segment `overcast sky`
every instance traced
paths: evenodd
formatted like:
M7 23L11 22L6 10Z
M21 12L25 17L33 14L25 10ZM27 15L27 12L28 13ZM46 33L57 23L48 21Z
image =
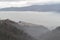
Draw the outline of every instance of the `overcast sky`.
M59 3L60 1L60 0L0 0L0 8L9 7L17 7L28 6L34 4L40 4L53 3Z

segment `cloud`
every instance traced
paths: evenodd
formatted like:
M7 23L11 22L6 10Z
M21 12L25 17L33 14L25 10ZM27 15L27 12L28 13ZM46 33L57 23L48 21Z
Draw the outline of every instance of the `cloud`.
M20 0L0 0L0 1L20 1ZM22 1L22 0L21 0Z
M0 8L9 7L19 7L27 6L31 5L26 2L28 1L19 1L17 2L0 2Z
M19 7L28 6L36 4L42 4L55 3L59 3L60 1L60 0L0 0L0 8L9 7Z
M35 3L38 2L42 3L43 1L43 3L46 2L60 2L60 0L0 0L1 1L26 1Z
M59 2L60 0L0 0L1 1L31 1L38 2L36 1L41 2L52 1L58 2L57 1Z

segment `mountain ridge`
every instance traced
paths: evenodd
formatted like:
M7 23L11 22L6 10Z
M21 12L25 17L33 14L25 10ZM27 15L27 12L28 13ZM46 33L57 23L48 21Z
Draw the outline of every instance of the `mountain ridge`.
M0 40L36 40L36 39L32 37L21 29L22 28L18 25L19 24L15 22L7 19L8 20L0 20Z
M41 35L44 37L40 37L41 39L42 40L60 40L60 26L55 29L51 31L46 33L47 34Z
M12 7L4 8L0 9L0 11L31 11L44 12L60 12L60 4L48 4L46 5L33 5L25 7Z

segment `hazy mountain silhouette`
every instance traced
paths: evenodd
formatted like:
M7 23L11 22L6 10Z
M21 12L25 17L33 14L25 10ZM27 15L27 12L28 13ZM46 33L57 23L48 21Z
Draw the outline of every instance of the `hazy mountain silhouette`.
M35 40L35 39L26 33L21 29L20 25L17 25L19 24L15 22L7 19L8 20L0 20L0 40Z
M21 21L20 20L19 24L23 29L25 32L38 39L39 39L40 36L50 31L50 30L46 28L46 27L42 25L38 25L34 24Z
M60 27L57 28L41 36L41 40L60 40Z
M45 12L60 12L60 4L59 3L57 4L52 4L40 5L35 5L24 7L14 7L4 8L0 9L0 11L32 11Z

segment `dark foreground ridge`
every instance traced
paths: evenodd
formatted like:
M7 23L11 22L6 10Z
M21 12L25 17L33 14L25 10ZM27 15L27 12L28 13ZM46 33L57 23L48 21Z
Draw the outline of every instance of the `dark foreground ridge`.
M39 40L43 39L43 37L44 35L42 34L47 34L45 33L50 32L50 30L44 26L42 25L38 25L30 23L28 23L23 21L19 21L19 25L22 27L25 32L29 34L35 38Z
M19 25L18 24L18 23L12 21L7 19L8 20L0 20L0 40L35 40L35 39L26 33L22 30L21 29ZM20 29L19 30L19 28L20 28Z
M43 38L43 39L40 40L60 40L60 26L50 32L46 33Z

